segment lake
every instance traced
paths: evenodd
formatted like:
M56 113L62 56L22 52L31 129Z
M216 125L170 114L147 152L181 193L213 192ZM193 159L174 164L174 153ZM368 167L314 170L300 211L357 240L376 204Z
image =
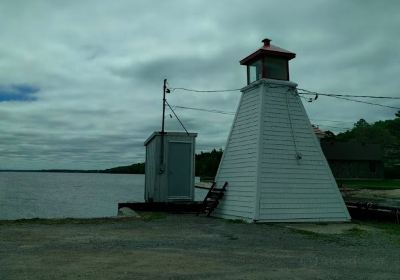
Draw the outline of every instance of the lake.
M68 217L79 218L109 217L117 215L117 206L119 202L144 202L144 175L122 174L80 173L55 173L23 172L0 172L0 220L39 218L64 218ZM201 199L204 194L204 190L196 190L195 194L197 199Z

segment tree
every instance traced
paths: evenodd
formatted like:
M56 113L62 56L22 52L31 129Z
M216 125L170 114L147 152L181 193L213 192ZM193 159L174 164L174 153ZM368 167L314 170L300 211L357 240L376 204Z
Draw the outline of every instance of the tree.
M364 119L361 119L354 124L354 128L364 128L369 127L369 126L368 122Z

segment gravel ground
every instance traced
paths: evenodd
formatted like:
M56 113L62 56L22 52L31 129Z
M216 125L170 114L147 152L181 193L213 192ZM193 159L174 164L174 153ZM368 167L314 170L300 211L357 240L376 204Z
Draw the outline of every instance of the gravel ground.
M0 222L0 280L13 279L400 279L400 235L376 228L365 230L357 225L340 234L321 234L310 231L303 224L300 230L283 224L250 224L230 222L225 220L187 215L163 215L157 214L138 219L131 218L51 221L47 220L4 222Z

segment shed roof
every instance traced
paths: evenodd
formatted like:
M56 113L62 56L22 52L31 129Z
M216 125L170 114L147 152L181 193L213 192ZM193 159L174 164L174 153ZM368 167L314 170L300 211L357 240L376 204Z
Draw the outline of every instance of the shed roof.
M167 136L175 136L192 137L197 137L197 133L193 133L179 132L165 132L164 135ZM155 132L154 132L145 140L144 145L145 146L157 136L161 136L161 132L157 131Z
M321 142L321 147L325 155L328 160L375 160L379 161L382 160L382 152L381 145L377 144L369 144L354 142Z

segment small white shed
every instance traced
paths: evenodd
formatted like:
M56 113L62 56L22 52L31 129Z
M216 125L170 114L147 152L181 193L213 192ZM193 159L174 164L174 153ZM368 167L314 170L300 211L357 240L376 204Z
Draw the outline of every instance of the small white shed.
M193 201L194 197L195 163L195 139L198 133L168 132L163 133L159 132L155 132L143 143L146 147L145 180L145 202L164 202Z

